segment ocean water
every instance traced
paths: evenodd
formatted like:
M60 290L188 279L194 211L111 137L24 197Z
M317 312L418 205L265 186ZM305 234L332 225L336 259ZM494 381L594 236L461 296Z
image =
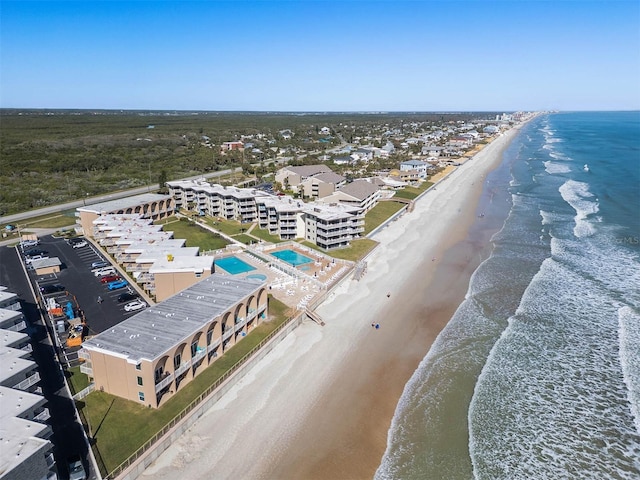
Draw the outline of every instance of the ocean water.
M472 275L467 296L405 387L389 431L387 450L376 473L376 479L640 479L640 112L580 112L542 115L527 123L505 153L502 165L488 177L485 189L505 188L511 197L503 227L492 237L493 251Z

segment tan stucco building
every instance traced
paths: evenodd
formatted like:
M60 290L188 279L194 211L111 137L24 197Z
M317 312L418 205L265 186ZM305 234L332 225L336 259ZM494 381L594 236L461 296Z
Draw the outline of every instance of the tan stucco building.
M268 308L266 283L260 280L213 274L170 298L133 316L114 327L84 342L80 355L85 361L80 370L92 377L97 389L156 408L170 398L267 317Z
M153 221L165 218L174 213L174 204L172 196L148 193L115 200L93 204L89 206L80 207L76 209L77 223L82 230L85 236L93 237L93 222L102 215L109 214L137 214L142 216L142 218L149 219Z

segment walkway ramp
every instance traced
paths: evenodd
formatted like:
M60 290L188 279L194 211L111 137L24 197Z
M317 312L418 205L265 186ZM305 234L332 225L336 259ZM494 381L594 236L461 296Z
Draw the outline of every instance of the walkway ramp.
M308 318L322 326L326 325L325 324L325 323L318 314L308 309L305 309L305 314L306 314Z

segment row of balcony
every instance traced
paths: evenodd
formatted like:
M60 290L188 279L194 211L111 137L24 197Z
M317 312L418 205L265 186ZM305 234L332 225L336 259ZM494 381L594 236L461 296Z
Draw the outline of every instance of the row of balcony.
M18 390L27 391L32 386L36 384L40 381L40 377L39 372L36 371L30 376L18 383L13 388Z

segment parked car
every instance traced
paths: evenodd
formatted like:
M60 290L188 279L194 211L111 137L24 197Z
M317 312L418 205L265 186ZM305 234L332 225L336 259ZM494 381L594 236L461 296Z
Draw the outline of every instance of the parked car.
M104 267L94 271L94 276L99 277L110 275L115 275L116 273L115 268L111 267Z
M37 255L44 255L48 253L47 251L39 249L32 249L24 252L25 257L29 257Z
M107 286L109 291L110 290L115 290L126 287L128 284L128 282L124 280L119 280L109 283Z
M91 264L91 267L92 271L96 269L104 268L109 266L109 263L108 263L104 261L96 261Z
M20 246L22 249L26 248L35 247L39 245L39 240L21 240L20 242Z
M69 480L86 480L87 476L83 466L81 458L78 454L74 456L69 458L67 463L69 472Z
M81 240L83 241L73 243L72 246L72 248L81 248L87 246L88 244L85 240Z
M35 256L28 257L24 260L27 264L31 264L32 262L37 260L48 259L49 257L45 255L33 255Z
M136 293L131 292L127 292L119 295L117 298L118 303L121 303L128 302L137 298L138 298L138 294Z
M121 280L121 277L118 275L108 275L101 278L100 277L100 282L103 283L110 283L119 280Z
M85 241L87 241L82 237L75 237L67 240L67 243L70 245L74 245L72 244L79 243Z
M134 301L129 303L124 306L124 310L128 312L134 311L145 308L147 306L146 303L145 303L140 300L136 300Z
M65 291L65 287L63 285L59 284L48 284L50 285L45 285L40 287L40 291L44 294L49 294L58 292Z

